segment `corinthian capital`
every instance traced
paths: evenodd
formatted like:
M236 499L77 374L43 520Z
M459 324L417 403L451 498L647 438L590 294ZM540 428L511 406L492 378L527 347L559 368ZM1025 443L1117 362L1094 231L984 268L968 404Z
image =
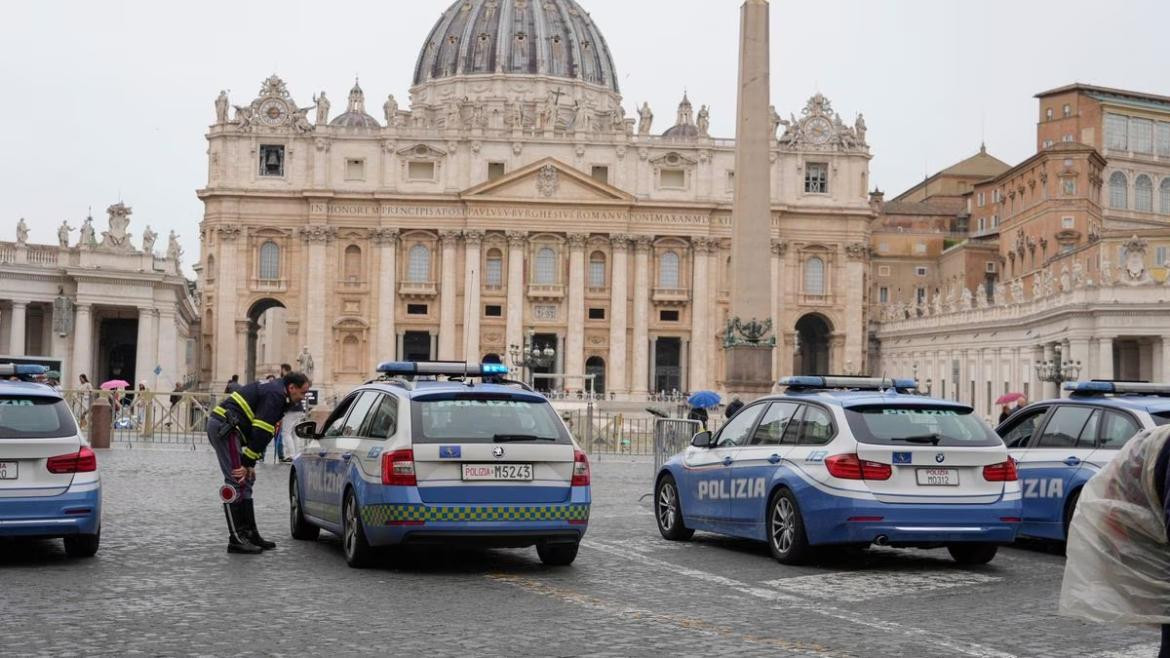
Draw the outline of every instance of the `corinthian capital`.
M575 249L583 248L589 236L587 233L569 233L567 236L567 242L570 248Z
M612 249L615 251L623 251L628 249L633 237L628 234L611 234L609 237Z
M846 253L849 258L856 260L864 260L869 254L869 247L865 243L859 242L855 242L847 245L845 248Z
M642 235L634 236L635 248L638 251L649 251L651 248L654 240L653 236Z
M233 241L239 238L242 232L240 227L232 225L226 226L218 226L214 228L217 239L221 241Z
M475 230L465 230L463 233L463 237L468 247L469 246L479 246L482 242L484 235L484 230L473 229Z
M783 257L786 253L788 249L788 244L786 241L778 239L773 239L771 242L771 252L779 257Z
M713 246L712 241L706 237L695 237L691 239L691 246L696 254L707 254L712 250Z
M461 236L462 232L458 230L440 230L439 235L444 247L449 246L453 246Z
M370 231L370 236L374 243L378 245L395 246L398 242L400 237L398 229L394 228L377 228Z
M527 233L522 231L506 231L506 237L510 246L515 247L522 247L526 245L527 241Z
M303 241L308 244L319 243L326 244L336 237L337 229L334 227L325 225L315 224L302 227L299 230L299 234Z

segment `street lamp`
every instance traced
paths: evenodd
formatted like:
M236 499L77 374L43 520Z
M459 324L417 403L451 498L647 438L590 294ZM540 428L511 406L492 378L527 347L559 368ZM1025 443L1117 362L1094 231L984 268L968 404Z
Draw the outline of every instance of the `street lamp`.
M510 344L508 349L508 353L513 365L529 372L534 368L542 368L550 366L556 354L556 350L549 345L542 348L535 343L535 331L530 329L525 336L523 345ZM530 385L534 385L534 381L529 381ZM523 377L527 381L529 377Z
M1064 362L1059 364L1051 359L1046 361L1037 361L1034 366L1037 377L1040 381L1058 384L1068 381L1074 381L1078 379L1082 370L1082 365L1080 361L1074 361Z

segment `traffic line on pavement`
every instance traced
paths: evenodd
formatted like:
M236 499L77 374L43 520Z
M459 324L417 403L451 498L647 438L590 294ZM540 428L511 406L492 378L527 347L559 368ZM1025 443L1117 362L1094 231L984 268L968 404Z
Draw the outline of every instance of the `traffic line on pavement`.
M848 656L816 643L793 641L771 636L767 637L744 633L700 619L649 610L609 601L587 594L554 586L542 580L515 574L498 573L486 575L490 580L516 587L525 591L614 616L624 620L644 622L674 627L680 630L696 632L707 636L724 638L804 655L834 658Z
M948 651L978 658L1017 658L1014 654L1003 652L988 646L942 637L934 632L893 622L881 621L870 615L864 615L825 604L819 601L811 602L806 598L783 593L770 588L757 587L744 582L651 557L597 540L593 539L581 542L586 547L648 566L664 569L671 573L725 586L744 594L776 603L783 601L786 605L777 610L790 610L797 606L801 610L880 631L917 639L922 642Z
M1114 650L1096 653L1084 657L1086 658L1147 658L1158 655L1160 645L1157 643L1133 645L1119 650Z
M763 583L786 593L810 598L852 602L859 602L879 598L981 585L1000 581L1004 578L957 570L906 572L877 571L828 573L771 580Z

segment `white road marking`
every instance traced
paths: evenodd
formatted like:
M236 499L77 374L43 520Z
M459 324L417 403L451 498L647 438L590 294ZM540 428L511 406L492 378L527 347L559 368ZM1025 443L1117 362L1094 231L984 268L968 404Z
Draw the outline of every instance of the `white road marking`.
M753 585L700 570L657 559L597 540L586 540L581 543L588 548L606 553L648 566L663 569L675 575L680 575L727 587L740 593L775 603L784 602L785 606L776 606L779 611L791 610L795 607L808 612L892 634L915 639L922 644L928 644L948 651L978 658L1016 658L1014 654L1003 652L991 647L959 640L950 640L933 632L896 623L878 620L872 614L864 615L832 606L819 601L811 602L804 598Z
M979 585L1003 580L1003 578L956 570L943 571L905 572L880 571L842 572L803 576L773 580L763 583L786 593L818 599L852 602L860 602L877 598Z
M1161 646L1157 643L1133 645L1119 650L1114 650L1096 653L1084 657L1086 658L1150 658L1157 655Z

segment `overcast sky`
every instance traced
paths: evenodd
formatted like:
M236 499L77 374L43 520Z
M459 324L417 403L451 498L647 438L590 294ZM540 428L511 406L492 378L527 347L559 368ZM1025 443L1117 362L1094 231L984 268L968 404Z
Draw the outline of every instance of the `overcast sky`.
M206 182L205 130L214 117L213 100L222 87L236 105L251 102L265 77L276 71L301 107L310 105L312 92L326 89L337 113L356 74L375 109L388 92L405 102L418 49L449 0L303 1L203 0L199 2L45 0L5 4L0 15L0 89L4 93L0 132L0 240L14 240L17 218L27 217L34 242L56 243L55 229L64 218L77 227L91 205L100 231L105 225L104 208L121 198L134 209L131 227L137 241L146 223L164 237L171 228L180 233L190 265L198 251L197 226L203 211L194 191ZM872 150L871 181L888 193L897 193L931 173L976 152L982 139L995 156L1014 164L1034 152L1035 92L1077 81L1170 95L1170 52L1165 35L1170 3L1150 1L892 0L775 0L772 4L772 96L780 114L798 113L810 95L822 91L847 122L864 111ZM613 53L628 113L647 100L656 113L655 133L669 127L684 87L695 104L709 104L714 135L734 137L738 0L579 0L602 30Z

